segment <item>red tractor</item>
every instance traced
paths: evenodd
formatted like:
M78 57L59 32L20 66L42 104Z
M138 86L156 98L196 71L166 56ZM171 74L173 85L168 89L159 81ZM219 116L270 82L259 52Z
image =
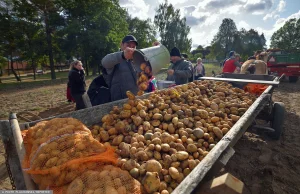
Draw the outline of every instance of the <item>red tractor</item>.
M300 52L294 53L296 52L290 53L280 49L270 49L266 51L269 52L267 63L269 73L274 74L274 73L280 76L284 74L289 77L289 81L294 83L298 81L300 74Z

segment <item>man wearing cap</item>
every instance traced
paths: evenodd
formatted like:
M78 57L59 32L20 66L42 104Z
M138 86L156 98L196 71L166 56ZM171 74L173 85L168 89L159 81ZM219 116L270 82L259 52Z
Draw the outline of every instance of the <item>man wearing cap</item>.
M131 35L126 35L123 39L120 46L121 51L109 54L105 56L102 60L102 65L106 70L107 74L106 79L107 84L110 88L111 97L111 101L114 101L127 98L126 91L130 91L136 95L138 91L137 81L137 77L136 72L132 64L133 53L138 45L138 43L135 37Z
M194 68L192 62L188 59L188 55L185 53L181 53L181 55L184 59L185 60L188 62L189 62L190 67L193 71ZM189 82L193 82L194 80L194 75L192 70L192 75L189 79Z
M192 74L192 70L188 61L185 61L185 60L181 58L181 56L180 52L178 48L174 47L171 51L170 54L171 64L167 72L167 81L175 81L175 84L178 85L184 84L188 83L189 78L191 78Z
M240 68L241 66L240 62L239 64L240 56L240 55L236 53L235 52L234 56L226 60L223 67L222 73L234 73L237 67Z
M234 58L235 52L236 51L230 51L229 53L229 57L224 59L225 60L221 63L220 64L221 67L223 67L226 61L227 60L231 58Z

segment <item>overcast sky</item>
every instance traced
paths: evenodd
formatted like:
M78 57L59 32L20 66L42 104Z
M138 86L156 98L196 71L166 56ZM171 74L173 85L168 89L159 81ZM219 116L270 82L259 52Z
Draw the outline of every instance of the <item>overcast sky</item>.
M187 17L187 23L191 28L190 36L192 39L192 47L194 48L200 45L206 46L210 45L213 37L218 31L219 26L224 18L229 18L233 19L238 29L244 28L248 30L252 28L256 30L260 33L264 33L267 40L267 46L269 46L272 34L282 26L290 18L300 18L300 0L174 0L170 1L175 8L181 10L181 15ZM154 19L155 11L158 8L159 4L164 2L164 0L120 0L121 6L127 8L130 15L142 19L150 18L153 22Z

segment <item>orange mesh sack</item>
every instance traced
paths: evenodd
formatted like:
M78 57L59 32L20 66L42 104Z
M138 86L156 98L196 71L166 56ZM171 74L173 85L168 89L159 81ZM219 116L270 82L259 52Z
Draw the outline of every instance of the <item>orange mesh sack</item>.
M120 168L110 165L104 165L101 169L85 171L81 176L76 178L75 180L70 183L67 189L67 194L83 194L81 193L88 194L138 194L142 193L141 189L141 185L138 181L131 177L128 171L121 170ZM56 190L54 190L54 193L58 193Z
M67 134L54 137L41 145L36 151L31 153L30 164L30 168L24 169L24 171L31 175L34 181L39 185L41 189L45 189L48 186L61 186L71 182L84 172L88 170L97 169L105 163L117 164L117 156L113 148L105 146L95 139L89 134L82 134L78 132L73 134Z
M251 83L247 84L244 88L245 92L249 92L249 93L257 95L261 95L266 89L268 86L264 84L252 84Z
M34 126L28 129L26 135L24 135L23 140L26 151L26 154L23 163L23 167L28 169L30 165L28 160L32 160L33 155L39 147L42 144L46 142L50 139L54 137L59 136L66 134L73 134L76 132L91 134L90 130L82 123L78 120L73 118L55 118L49 121L43 121L38 123Z

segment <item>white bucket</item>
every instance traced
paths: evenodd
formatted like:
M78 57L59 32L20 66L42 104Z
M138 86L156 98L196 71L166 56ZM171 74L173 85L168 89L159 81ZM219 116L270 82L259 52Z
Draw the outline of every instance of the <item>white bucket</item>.
M170 86L176 84L174 83L176 82L172 81L158 80L157 82L157 86L159 90L161 89L168 88Z
M152 74L154 75L158 73L163 67L167 67L165 66L170 63L170 54L167 48L164 46L160 44L160 45L147 48L138 50L138 48L133 54L133 64L138 73L141 72L140 65L141 63L148 62L150 65L152 69Z

